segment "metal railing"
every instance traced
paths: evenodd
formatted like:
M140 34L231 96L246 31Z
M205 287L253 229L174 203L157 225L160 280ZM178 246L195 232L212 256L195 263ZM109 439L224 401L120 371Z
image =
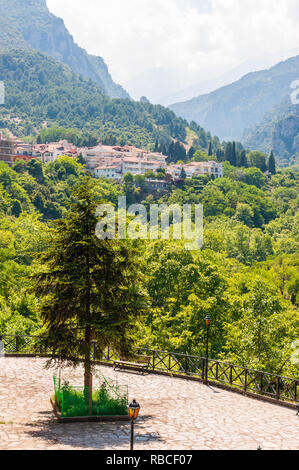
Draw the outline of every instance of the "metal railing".
M287 401L299 404L299 379L285 377L232 364L217 360L209 359L208 361L203 357L189 355L142 348L137 351L141 355L151 356L149 372L161 372L170 374L174 376L197 378L204 382L206 375L206 368L208 369L207 377L209 382L217 383L237 389L247 393L252 393L270 397L278 401ZM4 345L6 353L21 354L33 354L33 336L24 336L0 335L0 340ZM115 360L119 360L120 356L108 347L104 353L101 361L110 364ZM94 341L92 351L92 358L95 359L98 355L96 349L96 343Z

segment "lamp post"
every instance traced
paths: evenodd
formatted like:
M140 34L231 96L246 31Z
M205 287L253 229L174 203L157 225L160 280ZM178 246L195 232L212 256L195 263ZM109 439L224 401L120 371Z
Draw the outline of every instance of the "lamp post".
M208 369L209 351L209 330L211 322L211 318L210 316L206 316L205 320L206 328L206 352L205 371L205 383L208 384Z
M134 449L134 425L137 418L139 414L140 409L140 405L137 403L135 399L134 399L132 403L130 403L129 408L129 417L131 420L131 435L130 450L133 451Z

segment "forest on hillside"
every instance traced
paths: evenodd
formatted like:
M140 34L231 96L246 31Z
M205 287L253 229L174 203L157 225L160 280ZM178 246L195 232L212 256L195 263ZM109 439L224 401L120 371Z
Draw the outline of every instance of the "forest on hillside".
M95 196L100 201L116 204L119 196L126 195L128 204L139 202L149 207L151 203L202 203L204 207L204 245L201 251L185 251L183 241L134 241L139 262L140 278L147 303L146 311L136 326L135 345L204 356L205 346L204 317L211 315L211 353L213 357L254 368L288 376L298 376L297 366L292 363L293 345L298 338L299 316L298 312L299 296L298 258L299 238L298 198L299 174L289 169L277 171L277 174L263 174L259 168L236 168L225 162L225 177L215 180L208 177L198 177L171 185L166 192L150 191L144 177L127 175L123 185L104 179L94 181ZM40 311L41 299L30 291L36 261L51 244L51 240L57 228L55 220L60 220L69 212L69 204L74 201L73 190L86 174L81 164L68 157L62 157L55 162L44 165L37 161L17 162L13 168L0 163L0 306L0 330L2 334L36 334L42 330Z
M127 99L111 99L104 93L100 87L90 80L75 74L66 66L59 63L45 55L34 51L14 50L0 54L0 78L5 84L5 105L0 107L0 128L7 128L18 137L36 136L43 127L48 126L72 127L86 136L92 136L98 140L109 140L114 143L129 143L141 147L145 147L157 138L166 143L170 143L172 138L185 141L187 122L177 117L172 111L159 105L154 106L149 103L140 103Z

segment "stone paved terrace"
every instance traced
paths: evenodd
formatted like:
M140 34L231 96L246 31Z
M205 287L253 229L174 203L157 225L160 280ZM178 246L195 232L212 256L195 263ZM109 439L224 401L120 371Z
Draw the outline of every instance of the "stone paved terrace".
M299 418L293 410L248 398L230 392L208 387L196 382L159 376L141 376L137 374L125 372L115 372L109 367L100 367L101 372L107 377L118 380L119 384L129 385L130 398L136 398L142 406L141 416L136 425L136 449L157 450L229 450L244 449L255 450L260 446L265 450L299 450L299 437L298 432ZM52 376L53 370L44 370L44 359L6 358L0 361L0 449L58 450L65 449L127 450L129 446L129 425L125 423L100 423L60 424L55 420L49 400L53 390ZM82 370L78 370L73 374L77 381L82 375Z

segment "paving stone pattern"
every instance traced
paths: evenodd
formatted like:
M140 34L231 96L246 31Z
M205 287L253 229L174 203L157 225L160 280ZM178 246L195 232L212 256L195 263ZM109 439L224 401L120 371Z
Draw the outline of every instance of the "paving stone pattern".
M138 374L126 372L116 372L108 367L97 367L97 374L103 374L108 378L115 380L121 385L129 385L129 399L137 398L142 408L136 426L136 450L256 450L259 446L265 450L299 450L299 437L298 432L299 418L293 410L252 399L220 389L208 387L202 384L185 380L152 375L142 376ZM90 450L129 450L130 426L126 423L79 423L59 424L54 417L49 399L53 392L53 369L45 370L45 359L27 358L5 358L0 360L0 449L57 450L85 449ZM81 385L82 368L75 371L66 371L73 385Z

